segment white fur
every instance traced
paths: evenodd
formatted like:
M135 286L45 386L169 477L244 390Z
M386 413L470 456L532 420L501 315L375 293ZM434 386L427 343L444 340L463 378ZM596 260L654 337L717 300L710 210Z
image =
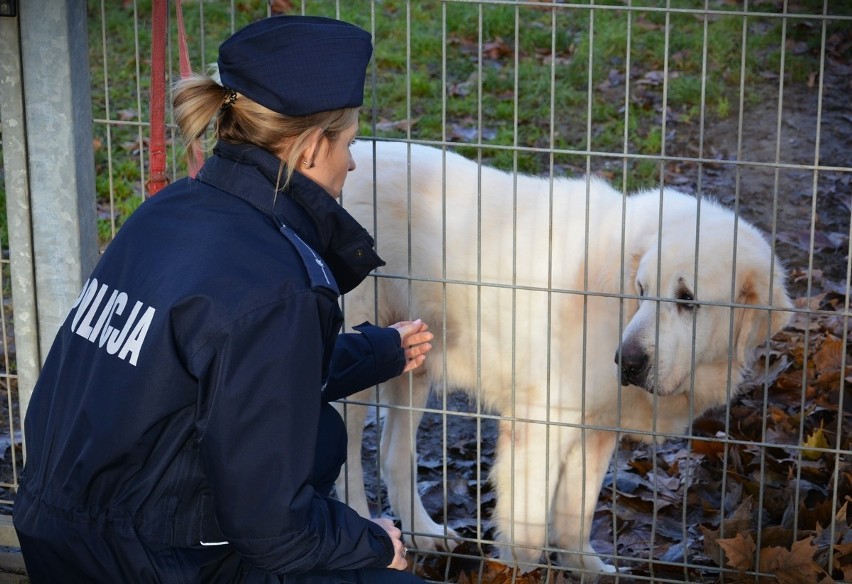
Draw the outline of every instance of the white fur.
M424 367L381 386L380 402L414 409L387 409L381 445L381 466L392 506L407 530L436 537L414 536L418 549L434 549L440 540L456 534L431 520L420 502L412 472L417 467L414 437L430 388L466 390L486 408L502 415L492 477L497 492L496 513L501 559L522 564L537 563L545 546L557 547L563 565L600 571L612 570L594 554L589 538L596 501L617 439L634 432L648 441L684 432L692 417L729 400L753 349L786 324L788 313L730 306L740 304L785 309L791 306L784 288L784 272L760 232L724 207L665 187L626 197L598 178L555 179L511 174L479 165L449 151L397 143L378 143L374 171L372 142L360 142L352 147L357 168L346 181L342 203L376 238L378 252L388 263L343 301L348 325L370 320L385 325L404 319L422 318L436 337ZM346 414L350 437L348 470L337 484L355 510L367 515L359 448L367 408L348 405ZM615 358L620 346L648 356L648 366L637 378L643 387L621 385ZM693 293L697 308L669 300ZM369 389L353 399L372 401L377 396Z

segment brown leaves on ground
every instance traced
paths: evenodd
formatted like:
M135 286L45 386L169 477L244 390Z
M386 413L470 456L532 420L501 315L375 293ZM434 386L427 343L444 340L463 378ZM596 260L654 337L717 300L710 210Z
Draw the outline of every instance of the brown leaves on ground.
M727 431L736 443L724 443L724 448L715 454L726 460L723 469L733 490L742 496L733 512L714 529L701 524L704 554L718 565L753 573L772 574L780 584L801 584L846 581L852 574L852 533L847 516L847 503L852 497L852 463L848 455L851 442L848 412L852 407L847 394L852 372L846 339L845 296L829 293L796 304L814 312L797 314L790 326L774 339L772 348L759 361L752 379L753 386L731 407L731 425ZM696 425L717 432L724 428L703 422ZM754 577L744 577L736 582L752 582Z
M815 583L823 579L824 572L814 560L814 555L817 549L812 543L811 539L807 538L794 543L790 550L780 547L763 548L760 558L759 571L774 574L780 584L804 584Z
M842 541L848 529L846 522L846 504L838 514L836 519L840 529L835 530L836 537L830 539L823 537L824 531L790 543L783 542L792 538L792 531L777 528L761 534L745 526L753 511L753 502L749 498L737 510L732 518L724 522L723 528L719 530L704 529L705 539L705 552L718 563L736 569L741 573L756 572L772 575L779 584L814 584L832 581L828 572L839 569L845 572L851 569L852 557L846 557L852 547L846 543L834 543L833 539ZM737 532L731 537L719 538L719 532L725 529ZM761 541L761 546L758 551L756 540ZM739 578L738 583L752 581ZM828 564L831 557L831 571Z
M525 572L483 556L481 551L473 543L465 542L456 548L452 557L426 557L419 567L418 574L431 581L440 582L455 582L462 584L573 584L577 581L563 570L556 568L552 569L540 568Z

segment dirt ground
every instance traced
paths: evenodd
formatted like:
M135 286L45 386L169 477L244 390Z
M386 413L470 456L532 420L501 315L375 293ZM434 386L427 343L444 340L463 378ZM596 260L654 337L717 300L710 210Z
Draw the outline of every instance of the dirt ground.
M775 236L778 254L790 271L792 296L801 296L819 291L833 291L845 294L847 285L852 174L848 171L852 163L852 80L850 63L827 59L821 99L817 88L801 84L784 87L780 119L778 109L778 87L765 87L765 104L746 112L742 122L742 132L738 131L739 119L730 119L710 125L705 132L706 149L724 161L742 160L757 163L738 167L725 164L705 169L702 179L702 188L732 206L738 205L742 216ZM783 165L801 165L802 168L777 168L771 165L776 162Z

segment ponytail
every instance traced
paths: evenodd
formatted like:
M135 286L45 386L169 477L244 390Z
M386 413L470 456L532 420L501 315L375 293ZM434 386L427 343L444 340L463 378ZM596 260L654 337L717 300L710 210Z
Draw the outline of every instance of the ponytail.
M357 121L359 108L347 108L316 113L303 116L286 116L275 112L230 89L224 87L210 77L194 74L177 82L174 89L173 114L183 144L189 154L199 148L208 150L202 139L214 120L214 140L253 144L274 153L282 162L281 175L286 168L286 177L281 189L288 184L299 160L308 146L311 135L318 130L330 142L335 141L341 132Z

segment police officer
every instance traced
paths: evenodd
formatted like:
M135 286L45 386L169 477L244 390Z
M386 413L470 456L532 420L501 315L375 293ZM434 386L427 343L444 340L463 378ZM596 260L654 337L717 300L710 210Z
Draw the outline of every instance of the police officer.
M221 44L218 61L221 84L200 75L180 82L175 89L175 120L187 145L198 142L214 117L217 146L195 179L181 179L142 204L109 245L59 331L32 396L25 423L28 457L14 507L14 520L31 582L44 583L376 582L421 582L407 571L401 534L388 519L365 519L329 495L345 456L346 430L330 402L422 365L431 337L424 322L408 321L383 329L364 322L357 333L342 334L338 297L358 285L381 262L366 231L337 203L347 172L355 167L348 150L356 132L366 70L372 51L370 34L348 23L323 18L274 16L245 27Z

